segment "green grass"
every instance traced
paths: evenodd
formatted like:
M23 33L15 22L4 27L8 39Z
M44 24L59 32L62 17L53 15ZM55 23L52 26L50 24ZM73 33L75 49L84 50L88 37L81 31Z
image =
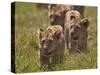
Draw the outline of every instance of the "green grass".
M43 70L39 69L38 65L37 64L37 53L38 47L37 30L40 28L44 28L48 26L49 25L48 14L48 10L46 9L37 9L35 5L36 4L30 3L18 3L20 2L16 3L16 7L15 20L15 53L15 65L16 71L17 73L26 72L36 72L47 71L51 71L47 69ZM90 23L89 30L89 34L90 40L89 38L88 43L89 53L83 54L85 53L79 53L71 54L65 53L64 59L64 63L62 64L58 64L52 67L54 71L63 70L68 70L85 69L96 68L97 66L97 34L96 23L97 19L96 14L97 14L96 9L96 7L86 7L85 10L84 15L89 17Z

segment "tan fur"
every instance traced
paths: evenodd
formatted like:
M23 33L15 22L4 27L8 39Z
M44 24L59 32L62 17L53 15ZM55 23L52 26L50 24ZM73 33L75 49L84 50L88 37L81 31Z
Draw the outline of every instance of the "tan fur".
M65 41L63 33L63 30L61 26L60 25L56 25L54 26L50 26L45 30L47 31L40 30L39 34L40 46L39 50L40 49L39 51L40 63L41 66L46 65L55 64L63 62L64 51L65 45Z
M52 4L50 5L49 5L48 9L49 9L48 13L50 20L50 24L53 25L57 25L57 24L62 26L64 29L65 18L67 10L68 11L72 10L76 10L80 12L83 17L84 7L85 6L80 6L68 5L56 4Z
M71 10L66 13L65 26L65 32L64 30L66 41L67 47L69 50L69 52L82 51L87 50L87 34L88 34L87 30L88 24L89 24L87 19L85 17L83 20L79 12L75 10Z
M53 25L61 25L64 29L64 26L65 14L68 10L65 5L55 4L51 4L50 6L49 4L48 11L48 15L50 19L50 24Z

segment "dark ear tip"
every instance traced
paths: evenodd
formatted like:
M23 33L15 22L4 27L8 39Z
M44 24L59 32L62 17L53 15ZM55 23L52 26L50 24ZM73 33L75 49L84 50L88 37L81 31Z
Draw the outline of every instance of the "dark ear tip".
M43 29L38 29L37 33L40 40L42 38L43 34Z
M85 18L81 20L81 22L84 26L88 27L89 25L89 20L86 18Z
M43 32L43 29L38 29L37 32L37 34L41 34L39 33Z
M89 21L86 17L84 20L85 23L89 22Z
M42 31L44 30L40 28L39 30Z
M89 25L89 21L86 17L85 22L88 26Z
M86 18L84 18L80 21L84 23L88 21L88 19Z

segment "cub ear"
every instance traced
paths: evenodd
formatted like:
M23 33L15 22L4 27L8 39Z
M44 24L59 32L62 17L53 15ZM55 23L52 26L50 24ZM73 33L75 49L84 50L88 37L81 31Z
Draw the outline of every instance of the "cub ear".
M61 31L59 30L55 32L54 35L58 40L61 36Z
M38 38L41 39L42 39L43 35L44 34L43 29L39 29L38 32Z
M83 27L88 28L89 24L89 20L87 18L83 18L81 21L82 28Z
M48 6L49 11L50 10L54 7L56 7L56 4L51 4L49 5Z

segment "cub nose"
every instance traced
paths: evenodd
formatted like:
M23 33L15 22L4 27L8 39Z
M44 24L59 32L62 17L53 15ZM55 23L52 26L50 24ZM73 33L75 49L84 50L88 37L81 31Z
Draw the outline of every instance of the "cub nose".
M48 49L48 48L45 44L44 49L46 52Z
M71 32L72 37L74 34L74 32Z

